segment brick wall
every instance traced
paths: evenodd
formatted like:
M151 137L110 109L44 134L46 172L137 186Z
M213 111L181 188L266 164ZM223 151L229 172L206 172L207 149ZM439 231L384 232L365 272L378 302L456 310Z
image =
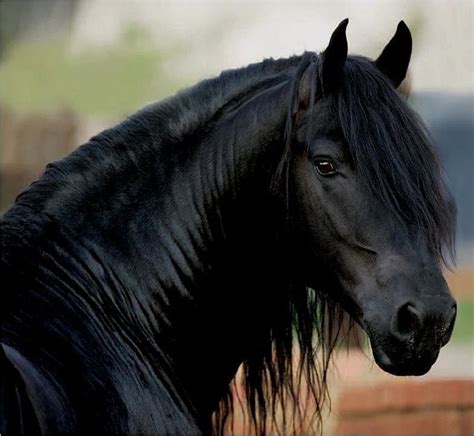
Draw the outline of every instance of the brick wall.
M440 380L427 382L411 381L396 383L387 383L366 387L351 388L342 390L339 397L337 414L338 418L336 434L342 436L429 436L474 435L474 380Z

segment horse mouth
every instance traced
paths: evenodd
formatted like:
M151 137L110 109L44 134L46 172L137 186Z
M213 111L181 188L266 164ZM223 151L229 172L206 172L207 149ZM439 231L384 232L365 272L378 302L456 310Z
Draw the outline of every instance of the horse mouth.
M386 372L398 376L421 376L426 374L430 370L437 359L439 354L439 350L432 352L427 352L417 356L404 356L404 352L392 353L397 355L397 358L392 358L383 350L379 347L373 348L373 355L376 362L379 367Z

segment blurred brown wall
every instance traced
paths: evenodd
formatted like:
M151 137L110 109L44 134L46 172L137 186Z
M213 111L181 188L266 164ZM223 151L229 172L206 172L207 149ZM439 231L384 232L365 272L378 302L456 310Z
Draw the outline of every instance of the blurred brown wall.
M77 145L76 139L79 126L79 120L71 111L64 110L50 114L20 115L12 112L4 108L0 108L0 181L1 191L0 206L2 211L11 206L15 197L35 179L41 175L47 163L63 157L71 152Z

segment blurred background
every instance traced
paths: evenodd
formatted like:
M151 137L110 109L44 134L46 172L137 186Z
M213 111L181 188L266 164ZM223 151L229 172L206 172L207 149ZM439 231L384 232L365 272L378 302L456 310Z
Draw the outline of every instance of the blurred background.
M350 341L351 351L337 353L331 379L333 413L326 419L325 434L474 434L474 237L474 46L473 40L474 4L471 0L432 1L233 1L83 0L0 0L0 150L1 212L10 207L16 195L42 173L46 163L61 158L92 136L148 103L162 98L224 69L238 67L270 57L286 57L308 50L319 51L325 48L332 30L342 19L349 17L349 52L376 57L393 34L399 21L404 19L414 35L414 48L407 86L411 88L410 102L424 118L438 146L449 183L458 203L458 263L455 269L445 274L460 305L453 338L429 374L416 380L389 376L376 367L363 341ZM409 423L400 428L401 414L405 414L403 421Z

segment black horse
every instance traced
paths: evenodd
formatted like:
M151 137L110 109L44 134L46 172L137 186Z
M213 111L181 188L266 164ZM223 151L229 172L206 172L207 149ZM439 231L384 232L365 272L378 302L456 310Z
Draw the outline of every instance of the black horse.
M303 377L315 399L313 413L318 419L325 394L327 365L335 342L341 309L347 311L369 336L376 362L383 370L400 375L426 374L451 335L457 308L442 275L441 266L453 257L455 212L436 153L422 124L396 89L404 79L411 54L411 35L403 21L377 61L347 54L346 19L335 29L327 49L319 55L309 52L288 59L268 60L209 79L167 100L146 107L117 126L98 135L63 160L48 165L43 176L18 197L15 205L2 217L2 349L3 378L2 433L166 434L193 435L220 432L233 410L230 384L241 363L249 423L262 434L278 409L290 402L291 420L303 419L297 391ZM295 342L299 346L298 359L292 353Z

